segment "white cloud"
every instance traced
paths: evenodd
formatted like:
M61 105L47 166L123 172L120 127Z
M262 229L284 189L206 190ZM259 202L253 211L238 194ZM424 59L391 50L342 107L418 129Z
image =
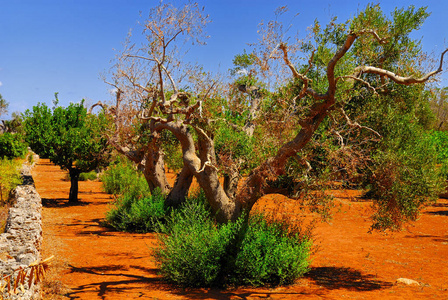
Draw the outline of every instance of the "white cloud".
M0 80L0 88L3 84Z

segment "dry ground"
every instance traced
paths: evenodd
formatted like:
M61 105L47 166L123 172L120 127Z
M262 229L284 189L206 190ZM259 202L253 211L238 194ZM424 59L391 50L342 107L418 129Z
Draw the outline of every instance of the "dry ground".
M370 202L360 200L356 191L335 191L338 208L331 223L318 223L314 232L318 251L312 255L311 272L291 286L272 288L245 288L225 290L207 289L182 289L165 283L157 273L157 268L151 257L151 248L156 246L155 234L134 234L117 232L100 226L111 201L111 196L101 191L101 182L80 182L80 204L75 206L68 205L67 200L70 182L64 180L66 174L43 158L33 170L35 183L44 203L43 216L44 243L43 248L44 257L56 255L46 283L47 299L448 299L448 200L442 200L427 209L418 221L404 231L396 233L368 233ZM294 201L278 195L269 195L257 203L257 208L264 210L280 206L280 211L294 214L297 207ZM395 280L402 277L409 278L420 282L420 286L414 287L395 284Z

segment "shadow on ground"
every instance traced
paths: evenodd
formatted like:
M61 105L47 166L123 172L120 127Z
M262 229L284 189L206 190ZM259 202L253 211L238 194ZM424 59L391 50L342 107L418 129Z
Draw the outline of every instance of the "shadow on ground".
M311 269L305 276L313 281L318 285L322 286L328 289L343 289L361 291L371 291L391 287L393 283L377 280L375 275L369 274L363 274L359 271L350 268L340 267L317 267Z
M143 297L145 294L139 291L142 287L133 287L132 283L147 283L145 284L156 283L160 287L161 279L157 275L157 269L153 269L145 268L145 270L148 274L148 276L143 276L128 274L133 271L122 265L113 265L90 267L77 267L69 264L70 272L75 273L97 275L99 279L98 282L94 282L72 288L70 292L66 296L72 299L84 299L85 293L91 293L93 289L99 298L104 298L108 293L118 295L122 294L124 297L134 290ZM101 276L106 276L109 278L112 276L116 276L117 280L100 281Z
M82 201L74 202L69 202L67 198L42 198L42 204L44 207L59 208L69 207L76 206L97 205L99 205L97 203L93 202Z

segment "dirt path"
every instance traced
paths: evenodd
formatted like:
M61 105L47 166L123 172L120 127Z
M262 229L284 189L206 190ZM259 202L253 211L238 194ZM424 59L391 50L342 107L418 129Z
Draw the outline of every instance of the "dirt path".
M134 234L115 232L100 226L112 198L101 191L101 182L80 182L80 206L67 206L67 199L70 182L64 180L66 174L43 158L32 171L37 189L43 200L44 257L56 255L48 285L54 290L63 292L61 283L69 288L66 295L56 299L290 299L448 299L448 201L443 200L423 213L421 219L406 231L387 235L376 233L368 234L369 222L367 218L370 203L364 202L354 202L356 193L348 191L338 193L338 198L341 205L331 224L319 224L315 231L319 249L313 256L312 268L305 278L299 280L292 286L275 288L226 290L192 289L181 289L164 283L157 274L157 269L151 257L151 250L156 244L155 234ZM293 214L296 205L293 201L280 196L270 196L257 203L259 210L275 205ZM422 284L418 287L395 285L396 279L401 277L414 279Z

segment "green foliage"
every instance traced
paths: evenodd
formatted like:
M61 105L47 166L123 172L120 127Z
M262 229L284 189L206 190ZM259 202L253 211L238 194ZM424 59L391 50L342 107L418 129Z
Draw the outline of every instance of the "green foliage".
M7 132L0 135L0 157L11 159L14 158L23 158L27 152L27 146L22 135Z
M368 196L374 198L374 204L377 209L373 217L374 223L372 229L400 229L403 223L416 220L421 209L430 202L437 200L439 193L443 191L444 181L440 174L440 169L437 165L437 152L431 141L431 136L416 125L405 119L394 123L394 133L382 142L382 146L373 157L373 164L370 168L372 174L366 174L369 179L370 187Z
M19 160L13 160L2 158L4 159L0 159L0 200L2 205L8 200L10 192L18 185L22 184L22 178L20 173L21 161Z
M206 210L204 205L198 202L187 202L179 211L173 212L169 220L169 225L170 231L168 235L159 235L160 242L162 243L162 247L155 250L155 258L160 267L161 272L166 279L175 283L186 286L211 286L219 284L221 271L223 268L223 260L226 255L227 249L237 233L237 228L241 223L230 223L222 226L218 229L210 218L210 213Z
M181 148L179 140L169 131L163 131L161 134L162 145L164 152L168 154L165 158L165 162L168 168L175 171L182 169L183 165L183 161Z
M133 232L147 232L158 231L160 228L160 224L166 219L167 209L165 205L165 196L160 193L160 191L156 190L151 194L147 191L142 194L138 186L134 186L135 190L129 189L119 196L113 205L113 208L109 210L106 216L106 220L109 225L120 231Z
M79 176L78 180L81 181L93 181L98 179L98 177L96 171L93 171L89 172L83 172L79 174ZM70 180L70 174L67 174L67 180Z
M97 173L94 171L90 171L92 172L84 172L80 174L79 179L81 181L93 181L97 179Z
M252 216L249 220L249 224L243 238L235 259L234 275L231 281L236 284L244 284L258 286L269 284L278 285L291 284L308 270L308 260L311 246L311 242L302 236L297 232L291 232L289 224L285 222L275 221L268 223L262 214Z
M253 167L257 162L257 158L255 155L255 146L256 140L245 133L245 132L236 130L228 125L222 124L223 125L216 129L214 143L215 141L215 150L218 155L225 164L225 160L231 160L236 162L241 161L242 163L240 164L243 169L249 169Z
M148 186L144 178L128 160L123 158L118 158L115 163L110 165L104 173L100 176L100 180L102 181L105 192L111 194L118 195L123 194L129 190L133 190L134 194L141 195L146 195L149 190Z
M207 208L202 201L189 200L178 210L172 212L166 226L168 234L159 236L162 247L155 250L155 257L162 273L167 280L185 286L204 287L231 284L237 285L245 284L258 286L268 284L286 284L291 283L306 272L308 265L308 259L311 244L307 238L292 230L286 222L267 222L263 215L252 216L246 224L245 215L235 222L218 225L214 223Z
M167 209L165 205L165 196L160 193L157 189L151 193L148 185L141 173L136 170L128 160L119 158L115 164L110 166L101 176L101 181L106 192L114 194L118 196L112 207L107 213L106 220L109 225L120 231L135 232L150 232L159 230L160 223L163 223L167 213Z
M106 117L102 114L96 115L88 114L82 102L77 104L71 104L66 108L59 106L51 110L44 104L39 104L33 107L33 111L27 110L25 113L25 122L26 139L32 149L38 154L44 157L48 157L51 161L62 168L70 171L74 169L79 173L84 172L88 172L100 167L106 166L109 162L110 158L110 149L103 134L108 125Z
M440 164L448 164L448 132L444 131L432 131L430 134L430 138L431 142L435 147L437 158L437 163Z

